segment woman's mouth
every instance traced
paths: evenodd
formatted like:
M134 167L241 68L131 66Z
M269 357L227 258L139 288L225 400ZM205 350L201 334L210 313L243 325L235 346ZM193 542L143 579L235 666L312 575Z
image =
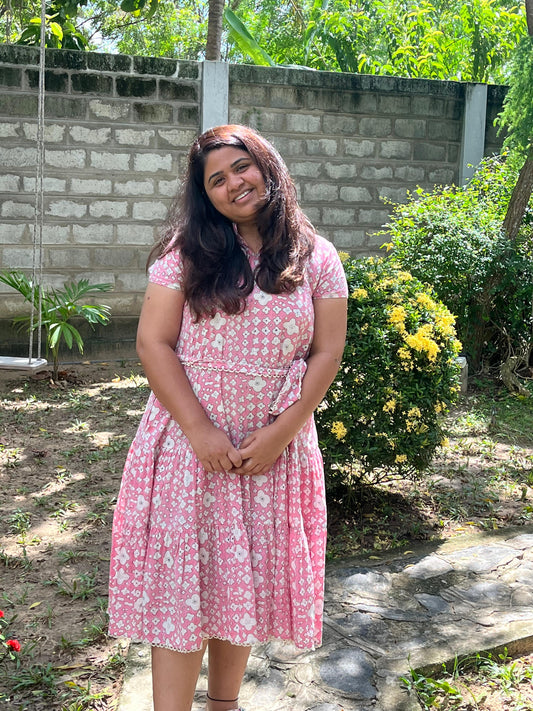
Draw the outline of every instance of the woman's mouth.
M234 199L234 202L237 202L241 200L245 197L250 193L253 191L250 188L239 195Z

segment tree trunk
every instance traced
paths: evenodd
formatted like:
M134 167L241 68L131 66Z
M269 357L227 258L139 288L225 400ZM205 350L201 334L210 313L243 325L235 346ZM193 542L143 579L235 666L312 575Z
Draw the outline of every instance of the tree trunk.
M533 150L530 151L521 169L510 199L503 224L504 231L510 240L514 240L517 235L528 205L533 189Z
M208 60L219 61L221 58L221 46L222 36L223 14L225 0L209 0L208 27L205 58Z
M533 0L525 0L526 16L528 32L531 35L533 35Z

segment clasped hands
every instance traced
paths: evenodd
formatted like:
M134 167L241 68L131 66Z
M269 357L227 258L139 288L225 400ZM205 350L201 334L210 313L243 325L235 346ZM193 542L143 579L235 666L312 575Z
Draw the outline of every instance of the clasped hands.
M196 432L188 439L202 465L208 472L224 471L241 475L262 475L270 469L289 443L279 427L273 423L248 434L241 443L238 449L234 447L225 432L212 425L205 429Z

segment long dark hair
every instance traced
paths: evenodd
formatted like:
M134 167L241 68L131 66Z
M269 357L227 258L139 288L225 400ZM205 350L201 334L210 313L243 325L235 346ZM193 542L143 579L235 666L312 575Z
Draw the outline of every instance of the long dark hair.
M170 210L160 239L151 252L148 262L175 248L181 251L184 264L183 289L190 308L195 317L212 316L219 307L228 314L240 313L244 308L246 298L253 289L254 279L263 291L276 294L294 291L303 281L305 265L313 249L315 230L298 205L295 187L283 160L275 148L252 128L238 125L226 125L210 129L196 139L189 152L187 168L181 188ZM214 208L204 189L204 169L208 153L226 146L236 147L247 152L256 163L265 181L266 199L258 214L258 227L262 242L259 264L254 274L240 245L231 222Z

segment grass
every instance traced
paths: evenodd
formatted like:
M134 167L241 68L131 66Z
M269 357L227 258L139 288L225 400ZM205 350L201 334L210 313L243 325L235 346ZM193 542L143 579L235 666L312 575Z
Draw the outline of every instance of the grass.
M107 576L111 522L125 456L148 397L148 386L138 367L125 363L80 366L59 384L16 376L0 379L0 473L3 495L0 501L0 571L3 593L0 600L6 638L18 639L23 647L14 660L0 659L0 684L5 702L18 711L110 711L116 707L124 665L125 646L107 636ZM526 524L533 521L533 399L513 397L489 383L478 383L447 420L449 444L441 450L429 470L414 481L394 481L347 492L328 491L328 505L330 522L328 554L329 559L364 553L374 556L413 543ZM427 690L433 683L439 705L427 708L460 708L451 690L460 682L454 677L409 679L407 683ZM530 673L518 660L496 660L502 682L507 673L506 689L517 710L523 682L514 684L519 675ZM498 675L484 675L491 665L484 664L473 670L489 684L499 684ZM445 681L451 688L443 697Z

